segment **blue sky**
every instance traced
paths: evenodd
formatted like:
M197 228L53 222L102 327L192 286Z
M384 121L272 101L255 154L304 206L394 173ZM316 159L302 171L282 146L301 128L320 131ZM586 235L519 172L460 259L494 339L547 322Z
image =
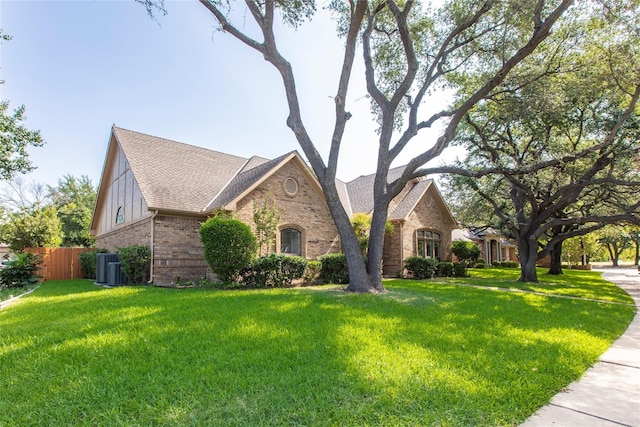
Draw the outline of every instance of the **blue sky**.
M27 180L54 185L65 175L87 175L97 186L101 174L111 125L246 157L257 155L272 158L295 149L301 151L286 124L287 107L279 75L263 58L228 35L217 31L214 19L204 7L195 1L166 1L167 16L157 16L157 22L149 18L144 8L132 0L110 1L22 1L0 0L0 28L14 38L0 46L0 78L6 82L0 86L0 98L9 100L12 108L25 104L27 111L27 127L40 130L46 142L44 147L31 149L31 159L38 170L25 176ZM297 30L283 28L278 35L282 50L294 67L306 126L326 159L333 123L333 104L342 53L342 42L335 37L334 26L324 11ZM346 106L353 115L348 126L338 174L344 181L374 172L377 147L375 125L370 116L360 57ZM399 164L407 161L408 155L433 141L434 134L419 137ZM249 25L250 16L235 15Z

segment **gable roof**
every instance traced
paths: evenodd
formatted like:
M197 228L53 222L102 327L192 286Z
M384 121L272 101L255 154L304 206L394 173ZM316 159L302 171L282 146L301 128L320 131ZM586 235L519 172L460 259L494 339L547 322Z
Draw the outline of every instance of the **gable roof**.
M409 215L411 213L433 183L433 179L426 179L416 182L389 215L389 220L406 219Z
M103 178L110 160L117 154L117 147L121 148L149 209L203 215L218 208L235 209L236 202L247 194L287 162L294 161L318 192L322 192L319 182L296 150L271 160L257 156L248 159L121 128L114 125L112 131L98 192L98 201L103 191ZM349 216L359 212L372 213L375 174L359 177L346 183L336 179L338 195ZM389 216L392 221L406 219L429 189L433 188L449 219L455 222L432 179L422 179L411 182L412 187L405 192ZM389 169L388 179L392 181L400 177L405 166Z
M234 209L237 200L251 190L287 162L294 160L311 183L321 193L321 188L315 177L308 169L298 153L294 151L272 160L256 156L248 159L203 148L120 128L113 125L112 132L98 192L98 200L104 191L103 182L106 169L117 153L117 147L121 147L142 195L149 209L201 215L218 208Z
M375 174L370 174L372 175L361 176L347 183L346 184L351 209L353 213L357 213L361 212L370 213L373 211L374 202L373 197L373 193L375 181ZM389 170L388 177L388 181L393 181L400 177L405 167L401 166Z
M218 208L226 207L261 181L281 164L282 164L296 155L296 152L291 152L275 159L259 164L252 168L243 168L243 171L233 177L220 193L218 193L210 203L206 207L204 211L211 211Z
M446 216L452 224L457 224L433 180L433 179L424 179L415 180L407 184L412 186L397 202L397 206L389 213L388 220L405 220L413 211L417 204L430 189L435 191L437 201L441 206ZM374 203L373 196L375 181L375 174L361 176L347 183L346 187L352 213L364 212L369 213L373 212ZM403 173L405 166L400 166L389 170L388 177L388 181L392 181L398 179Z
M190 145L120 128L114 126L112 132L113 137L122 149L128 161L145 201L150 209L172 210L199 213L210 202L212 195L220 192L233 176L247 164L248 160L244 158Z

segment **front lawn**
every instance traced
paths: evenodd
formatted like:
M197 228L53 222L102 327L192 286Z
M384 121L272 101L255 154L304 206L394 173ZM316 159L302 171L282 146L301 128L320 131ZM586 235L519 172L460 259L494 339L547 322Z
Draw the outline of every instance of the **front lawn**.
M390 292L383 295L353 295L332 287L239 291L218 291L207 289L165 289L150 287L100 288L85 280L47 282L0 313L0 425L169 425L272 426L293 425L318 426L517 425L584 372L627 326L636 310L633 306L458 286L446 283L393 280L384 283Z

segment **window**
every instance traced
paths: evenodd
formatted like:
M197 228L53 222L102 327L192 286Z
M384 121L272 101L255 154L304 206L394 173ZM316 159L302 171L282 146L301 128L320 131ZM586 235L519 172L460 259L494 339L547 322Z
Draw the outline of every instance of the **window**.
M116 225L124 222L124 211L122 207L119 207L116 214L115 223Z
M284 183L284 187L285 191L289 196L293 196L297 194L298 190L298 185L297 181L293 178L290 177L285 179Z
M420 257L440 259L440 234L432 231L423 230L419 230L416 232L417 238L417 253Z
M286 228L281 230L280 235L281 253L301 256L302 252L301 251L301 234L302 234L299 230L292 228Z

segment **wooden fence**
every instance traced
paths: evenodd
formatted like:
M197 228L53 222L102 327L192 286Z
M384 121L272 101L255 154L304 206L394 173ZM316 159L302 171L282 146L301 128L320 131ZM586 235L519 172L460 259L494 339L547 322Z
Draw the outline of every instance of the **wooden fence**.
M81 253L91 250L87 248L27 248L25 251L41 255L43 259L42 269L40 273L44 280L65 280L70 279L83 278L83 273L81 269L79 257Z

